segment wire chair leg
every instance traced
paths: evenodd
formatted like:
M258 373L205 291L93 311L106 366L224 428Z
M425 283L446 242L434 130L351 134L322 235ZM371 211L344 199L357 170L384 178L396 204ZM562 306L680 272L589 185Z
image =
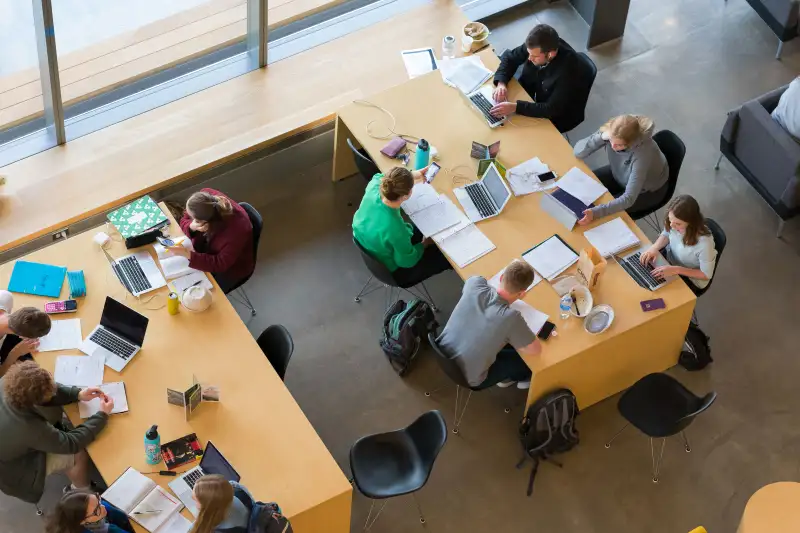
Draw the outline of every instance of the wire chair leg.
M464 391L462 391L462 387L457 385L456 396L455 417L454 426L452 432L458 435L461 422L463 418L473 391L471 389L469 392L459 414L459 410L460 402L463 398L464 394Z
M372 527L377 520L380 515L388 502L388 499L383 501L383 503L377 513L373 518L372 514L376 501L377 500L373 500L363 529L365 531L367 531L372 528ZM370 518L373 520L370 523Z
M662 438L662 443L660 452L657 462L655 456L652 436L650 439L651 457L653 464L653 482L658 483L660 467L661 467L666 438Z
M418 511L419 515L419 520L421 524L425 527L426 520L421 509L421 507L416 497L416 493L411 493L412 499L413 499Z
M35 506L36 510L36 514L37 516L41 516L43 515L43 511L41 507L40 507L38 503L36 503Z
M723 158L724 157L722 153L720 153L719 157L716 163L713 168L716 170L718 170L720 166L721 161Z
M358 303L361 301L361 297L366 295L379 289L380 285L376 287L369 291L366 291L372 282L375 277L371 275L368 280L361 289L354 299L355 302Z
M429 301L433 311L438 312L439 310L434 301L430 295L428 290L424 282L420 282L422 289L427 297L428 302Z
M243 287L239 287L238 290L240 294L244 301L242 302L251 312L251 316L256 316L257 313L255 308L251 302L248 296Z
M682 435L685 447L685 452L690 453L691 452L691 448L687 437L685 433L685 431L681 431L681 435Z
M652 229L657 232L659 231L658 222L658 212L656 211L645 217L645 220Z
M630 424L631 423L626 423L612 438L612 439L608 441L605 445L605 448L610 448L613 442Z

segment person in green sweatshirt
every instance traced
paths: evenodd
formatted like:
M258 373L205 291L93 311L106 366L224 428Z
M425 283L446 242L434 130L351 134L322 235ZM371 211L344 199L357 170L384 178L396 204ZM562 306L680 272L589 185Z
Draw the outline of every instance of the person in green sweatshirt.
M417 284L438 273L452 268L448 261L429 238L424 239L412 224L404 220L400 208L402 203L410 198L415 181L421 182L425 169L413 172L403 167L395 167L386 174L376 174L367 186L359 208L355 214L352 225L354 238L372 257L384 264L392 273L395 280L400 286L409 287Z

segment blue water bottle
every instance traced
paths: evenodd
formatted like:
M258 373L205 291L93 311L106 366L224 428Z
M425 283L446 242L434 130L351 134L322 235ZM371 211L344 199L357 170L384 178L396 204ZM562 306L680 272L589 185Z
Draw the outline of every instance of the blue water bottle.
M425 167L429 164L429 160L430 150L429 143L424 139L420 139L417 145L415 163L415 170L419 170Z
M160 436L157 431L157 425L152 425L145 435L144 442L145 447L146 463L154 465L161 463L162 459L160 447Z

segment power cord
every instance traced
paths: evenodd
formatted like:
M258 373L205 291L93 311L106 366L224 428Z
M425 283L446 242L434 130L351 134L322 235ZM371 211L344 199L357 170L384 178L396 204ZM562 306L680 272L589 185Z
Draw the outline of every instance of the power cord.
M382 112L385 116L389 118L391 122L386 128L389 133L384 135L380 135L373 132L372 128L374 124L380 122L380 119L376 119L368 122L365 128L367 135L374 139L385 140L389 140L394 136L399 137L409 142L418 142L420 138L410 134L400 133L395 130L397 122L395 116L389 111L381 106L368 101L359 99L352 102L356 104L374 108Z

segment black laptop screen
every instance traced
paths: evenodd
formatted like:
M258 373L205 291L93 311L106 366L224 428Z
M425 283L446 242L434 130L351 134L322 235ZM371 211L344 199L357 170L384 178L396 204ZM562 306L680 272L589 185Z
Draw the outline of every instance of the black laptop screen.
M231 481L239 482L241 479L239 475L214 445L209 441L206 446L206 448L200 463L200 467L205 475L214 474L222 475L226 480Z
M148 318L110 297L107 296L100 323L104 328L108 329L132 343L141 347L143 343L148 323Z

